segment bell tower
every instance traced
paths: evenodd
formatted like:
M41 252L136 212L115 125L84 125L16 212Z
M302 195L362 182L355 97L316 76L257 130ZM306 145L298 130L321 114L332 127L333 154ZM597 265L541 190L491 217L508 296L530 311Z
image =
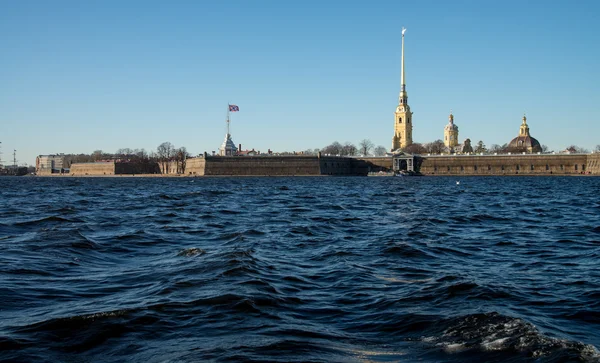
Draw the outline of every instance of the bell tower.
M412 113L407 102L407 95L405 81L404 54L404 35L407 29L403 28L402 31L402 45L401 68L401 89L400 91L398 105L395 112L394 129L394 134L392 142L392 151L407 147L412 144Z
M454 117L451 110L448 123L444 129L444 143L447 148L451 151L458 145L458 126L454 124Z

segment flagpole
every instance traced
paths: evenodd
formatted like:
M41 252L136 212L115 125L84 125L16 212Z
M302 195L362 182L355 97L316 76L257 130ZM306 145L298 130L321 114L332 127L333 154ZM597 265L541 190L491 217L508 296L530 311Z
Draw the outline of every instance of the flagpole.
M230 135L230 108L228 103L227 110L227 135Z

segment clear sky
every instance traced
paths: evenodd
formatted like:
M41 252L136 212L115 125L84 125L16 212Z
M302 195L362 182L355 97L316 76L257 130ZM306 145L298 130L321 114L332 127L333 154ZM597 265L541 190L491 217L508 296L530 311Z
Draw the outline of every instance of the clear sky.
M600 70L600 1L294 1L122 1L49 1L0 1L0 138L3 162L12 157L13 148L20 163L34 164L36 154L67 153L90 153L97 149L112 152L124 147L152 150L166 140L195 154L218 149L224 138L227 103L237 104L241 110L232 117L232 138L245 149L295 151L326 146L334 141L358 143L363 137L389 149L393 133L394 112L399 94L401 27L406 27L405 59L408 100L414 114L413 141L422 143L442 138L451 108L460 131L459 139L483 140L486 145L506 143L516 136L525 111L532 135L557 152L572 144L591 149L600 143Z

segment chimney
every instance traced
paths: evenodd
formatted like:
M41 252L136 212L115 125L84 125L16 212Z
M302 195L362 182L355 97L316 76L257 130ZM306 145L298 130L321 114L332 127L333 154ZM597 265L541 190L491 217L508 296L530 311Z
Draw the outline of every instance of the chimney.
M238 146L238 151L241 152L242 151L242 147L241 142Z

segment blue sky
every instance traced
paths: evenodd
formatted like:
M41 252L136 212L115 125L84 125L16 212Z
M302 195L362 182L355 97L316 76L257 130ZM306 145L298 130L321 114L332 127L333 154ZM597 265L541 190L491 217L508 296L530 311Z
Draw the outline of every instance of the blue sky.
M0 1L0 138L4 162L15 148L20 163L34 164L36 154L91 152L100 149L111 153L123 147L153 149L166 140L195 154L218 149L224 137L227 102L239 105L241 111L232 115L232 137L246 149L296 151L325 146L333 141L358 143L363 137L389 148L393 134L393 115L399 94L401 27L406 27L406 69L408 100L414 114L414 142L440 140L451 108L460 131L459 139L483 140L486 145L506 143L518 134L522 115L526 111L532 135L555 151L574 144L590 149L600 144L599 99L600 30L597 24L600 2L496 1L171 1Z

